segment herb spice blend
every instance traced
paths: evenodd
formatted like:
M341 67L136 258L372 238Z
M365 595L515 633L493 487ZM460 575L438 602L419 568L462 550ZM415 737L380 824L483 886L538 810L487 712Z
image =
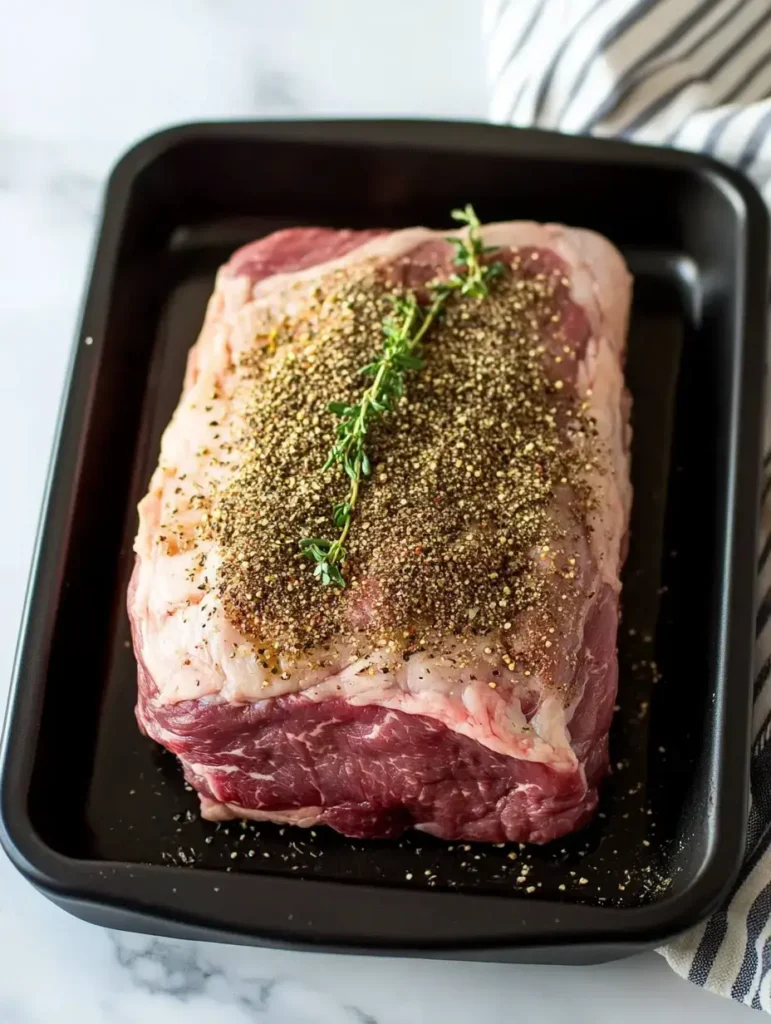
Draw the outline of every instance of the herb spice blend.
M355 517L340 517L346 484L338 468L320 472L328 458L335 410L356 407L368 382L360 370L381 356L384 323L394 323L394 305L407 316L412 294L400 281L411 278L409 265L386 277L380 267L328 275L290 319L285 319L241 361L239 391L246 410L243 429L232 445L236 468L223 488L209 495L208 529L216 536L222 559L216 586L231 622L262 646L265 657L320 648L341 635L362 652L387 643L401 656L456 634L459 647L481 635L504 649L504 661L534 653L509 650L506 639L516 616L527 615L533 644L547 660L556 618L581 586L564 539L585 533L589 494L584 475L595 463L593 429L575 385L576 350L562 319L574 309L560 265L546 266L538 251L495 252L496 282L483 295L463 295L461 287L437 293L436 282L453 274L444 261L430 287L418 282L417 294L424 311L438 294L444 297L414 364L407 365L402 389L366 428L366 465L355 482ZM344 586L321 586L297 540L339 537L345 524ZM552 514L558 492L560 515Z

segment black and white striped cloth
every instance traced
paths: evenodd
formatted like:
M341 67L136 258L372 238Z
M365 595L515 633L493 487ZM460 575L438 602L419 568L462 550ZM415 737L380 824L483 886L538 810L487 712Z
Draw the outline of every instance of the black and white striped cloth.
M483 24L491 98L490 117L495 122L661 144L707 152L735 164L754 178L771 205L771 0L485 0Z
M771 206L771 0L484 0L483 28L491 93L490 118L495 122L667 145L706 152L736 165L752 177ZM745 866L729 903L705 923L660 950L675 971L697 984L771 1013L771 454L766 460L759 580L758 642L751 775L752 799ZM767 424L766 451L771 452L771 424Z

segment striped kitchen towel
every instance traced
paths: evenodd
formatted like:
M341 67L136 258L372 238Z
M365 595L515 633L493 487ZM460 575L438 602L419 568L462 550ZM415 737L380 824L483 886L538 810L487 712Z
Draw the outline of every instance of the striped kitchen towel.
M739 166L754 179L771 205L771 0L485 0L483 24L491 98L490 117L494 122L667 145L706 152Z
M708 153L738 166L754 179L771 206L771 0L485 0L483 28L491 93L490 116L494 122L668 145ZM675 971L699 985L771 1013L771 423L767 425L760 559L757 666L751 768L751 804L745 865L729 903L708 921L660 950Z
M753 713L753 745L751 755L751 801L745 862L731 900L709 920L660 950L674 969L684 977L713 991L771 1013L771 423L767 419L762 499L758 592L760 596L757 624L758 635L756 657L755 703Z

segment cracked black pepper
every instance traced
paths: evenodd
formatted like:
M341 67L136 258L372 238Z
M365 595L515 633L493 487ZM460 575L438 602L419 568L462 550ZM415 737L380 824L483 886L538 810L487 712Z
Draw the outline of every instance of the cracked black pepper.
M560 322L568 283L558 271L538 272L536 261L514 251L506 254L507 270L485 301L467 302L452 294L423 351L421 372L410 376L405 394L372 427L366 441L372 476L358 498L355 529L347 537L346 589L319 586L298 546L298 537L334 535L333 503L339 480L319 473L329 451L330 401L353 404L362 390L360 370L381 349L381 324L392 306L394 287L370 266L327 276L294 314L272 329L270 345L257 344L237 368L245 411L243 427L231 446L235 470L200 500L210 509L206 528L216 536L223 561L215 584L230 619L247 635L263 643L265 654L316 648L341 635L372 647L398 636L401 646L425 644L445 634L504 636L518 612L540 608L543 646L548 648L549 610L540 607L577 586L573 560L560 556L564 539L571 530L584 530L589 496L584 473L592 464L592 425L570 379L576 355ZM569 498L559 522L548 512L560 487Z

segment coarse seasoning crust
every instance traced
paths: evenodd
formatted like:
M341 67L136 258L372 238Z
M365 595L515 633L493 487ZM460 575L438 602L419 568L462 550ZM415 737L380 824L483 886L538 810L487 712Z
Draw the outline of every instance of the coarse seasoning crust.
M203 497L210 509L208 522L223 555L216 586L228 616L241 632L257 640L268 663L280 651L318 649L334 637L348 634L359 655L390 642L397 658L453 634L457 658L462 657L463 637L486 635L509 658L546 662L562 604L576 588L574 560L562 550L567 534L585 529L589 493L583 475L594 457L585 405L566 381L576 354L561 332L560 313L569 284L558 269L543 273L531 254L505 253L507 270L484 300L453 297L420 351L425 366L408 374L405 395L367 439L374 473L363 488L347 546L346 589L319 586L297 546L299 538L333 532L331 504L345 492L345 479L339 471L322 472L335 422L326 406L331 400L353 403L364 386L360 370L378 352L395 285L369 267L325 278L294 315L270 326L239 358L237 398L246 412L233 445L235 470ZM518 636L515 652L506 641L513 618L523 610L531 613L530 645ZM557 525L547 512L558 489L569 495L570 518Z

